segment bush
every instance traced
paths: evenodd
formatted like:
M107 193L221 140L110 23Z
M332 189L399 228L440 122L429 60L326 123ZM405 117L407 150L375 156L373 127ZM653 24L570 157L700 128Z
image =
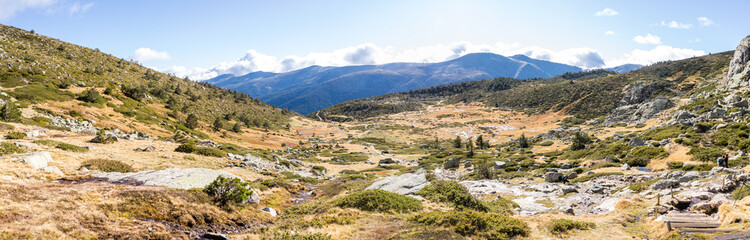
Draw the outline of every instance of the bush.
M595 223L576 221L565 219L552 219L549 223L549 229L551 233L556 234L562 234L574 229L583 230L587 230L595 227Z
M555 142L551 141L547 140L549 141L544 141L539 143L538 145L543 146L550 146L554 144L554 143Z
M336 205L340 207L349 207L367 211L384 212L407 212L418 211L422 209L421 201L411 197L404 196L399 194L393 193L378 189L372 189L357 192L347 195L336 202Z
M431 184L424 187L419 191L415 193L433 201L452 203L456 209L461 209L466 208L485 212L489 210L489 207L482 202L471 195L467 189L455 181L435 180Z
M129 165L116 160L98 159L91 159L93 160L88 160L84 162L81 166L89 169L98 170L105 172L118 172L125 173L134 171L130 165Z
M660 180L662 180L662 178L656 178L651 180L640 182L634 183L629 185L628 188L633 191L639 193L648 189L651 185Z
M633 156L640 157L644 157L650 159L660 159L669 156L668 152L662 148L658 147L645 146L641 146L633 149L632 149L631 153Z
M226 152L223 151L217 148L211 147L198 147L194 152L200 155L214 157L223 157L227 155Z
M204 192L214 197L214 200L221 205L226 205L229 203L243 203L253 194L252 190L248 190L248 183L244 182L238 178L226 178L220 175L218 177L205 188L204 187Z
M745 197L749 195L750 195L750 187L747 186L747 185L743 185L739 187L732 192L731 197L736 200L740 200Z
M582 176L574 179L569 182L573 183L577 183L584 182L600 177L604 176L619 175L623 175L623 173L621 172L604 172L602 173L597 173L590 175Z
M508 239L520 236L528 236L530 232L528 225L522 221L505 215L493 213L486 213L468 210L461 211L435 212L427 212L418 214L410 218L411 221L430 226L439 226L449 228L458 233L464 236L476 236L480 239Z
M85 152L89 151L89 149L71 144L60 142L55 147L62 150L74 152Z
M78 98L77 99L84 102L93 103L100 103L104 102L104 98L102 98L97 90L93 88L91 88L82 92Z
M326 233L316 233L305 235L297 233L293 233L288 231L281 232L276 232L271 236L261 238L264 240L330 240L332 239L330 235Z
M604 163L599 163L594 165L589 169L592 170L599 169L601 168L616 167L620 167L621 165L621 164L610 162L602 162Z
M669 161L671 162L667 162L668 168L671 169L679 169L683 167L684 163L683 162L673 161Z
M195 152L197 148L195 144L189 143L185 143L180 145L175 149L176 152L191 153Z
M714 164L704 164L694 165L690 164L692 165L683 165L682 170L686 172L691 171L709 171L718 165Z
M631 166L637 166L641 167L646 166L650 163L650 159L646 157L640 157L632 156L625 159L624 162Z
M6 138L9 139L24 139L26 136L26 134L22 132L10 132L6 134Z
M7 122L21 122L22 118L21 112L15 105L15 104L9 102L5 102L7 103L1 108L0 109L0 119Z
M693 160L704 162L715 162L716 159L724 155L724 152L720 149L714 148L694 147L686 154L694 156L692 157L692 161Z
M579 131L580 132L576 132L573 138L573 142L570 147L572 151L584 149L586 145L587 144L591 142L591 140L588 135Z
M2 155L8 154L19 153L23 153L24 151L13 143L7 142L3 142L1 143L0 144L0 154L4 154Z
M514 215L515 213L515 209L520 207L519 205L511 200L499 197L495 200L490 202L485 202L485 203L489 208L489 212L497 213L505 215Z

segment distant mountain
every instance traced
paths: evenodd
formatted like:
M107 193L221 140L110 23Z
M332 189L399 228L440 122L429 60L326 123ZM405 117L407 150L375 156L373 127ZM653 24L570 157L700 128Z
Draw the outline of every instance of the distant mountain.
M605 69L608 70L613 71L619 73L624 73L640 69L644 67L643 65L637 64L625 64L616 67L608 68Z
M211 84L240 91L282 108L286 108L303 114L307 114L345 101L391 93L471 80L488 79L500 77L509 77L521 79L548 78L568 72L581 72L581 68L573 66L530 58L523 55L517 55L510 57L489 53L473 53L453 60L437 63L394 63L379 65L332 67L313 66L298 70L284 73L253 72L242 76L222 75L205 81Z

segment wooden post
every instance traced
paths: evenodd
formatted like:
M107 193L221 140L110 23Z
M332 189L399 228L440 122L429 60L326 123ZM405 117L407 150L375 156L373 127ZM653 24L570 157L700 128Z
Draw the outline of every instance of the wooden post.
M660 206L660 193L657 193L657 201L656 206Z

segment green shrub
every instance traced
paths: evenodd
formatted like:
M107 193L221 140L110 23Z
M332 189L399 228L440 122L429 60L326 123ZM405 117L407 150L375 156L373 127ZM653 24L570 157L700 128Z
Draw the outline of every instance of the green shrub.
M723 156L725 153L720 149L714 148L694 147L686 154L693 155L692 160L704 162L715 162L717 158Z
M6 155L7 154L19 153L23 153L24 151L13 143L9 142L4 142L0 143L0 154Z
M669 169L678 169L682 168L684 164L683 162L673 161L668 161L667 164Z
M214 200L221 205L226 205L229 203L243 203L254 193L248 189L248 183L244 182L238 178L226 178L221 175L219 175L214 181L204 188L204 192L214 197Z
M336 203L337 206L355 208L366 211L385 212L407 212L418 211L422 209L421 201L414 198L378 189L371 189L357 192L350 194L339 199Z
M620 167L621 165L622 164L611 162L602 162L604 163L599 163L594 165L589 169L592 170L599 169L601 168L616 167Z
M67 151L76 152L85 152L89 151L89 149L71 144L60 142L56 147L56 148Z
M595 227L595 223L576 221L565 219L552 219L549 223L548 227L551 233L556 234L562 234L574 229L583 230L587 230Z
M746 185L744 185L737 188L732 192L731 197L736 200L740 200L745 197L749 195L750 195L750 187Z
M7 103L1 108L0 109L0 119L7 122L20 122L22 121L22 117L21 112L15 104L9 102L5 102Z
M529 226L522 221L505 215L494 213L487 213L468 210L460 211L436 212L426 212L418 214L410 218L411 221L430 226L437 226L449 228L458 233L464 236L475 236L480 239L509 239L520 236L528 236L530 232Z
M604 172L602 173L597 173L589 175L583 176L581 176L570 181L572 183L576 183L585 182L599 177L606 176L619 175L623 175L623 173L621 172Z
M211 147L197 147L195 151L197 154L206 156L215 157L223 157L227 155L226 152L223 151L217 148Z
M646 166L650 163L650 159L646 157L640 157L632 156L625 159L624 162L631 166L639 166L641 167Z
M195 152L197 148L195 144L189 143L185 143L180 145L175 149L176 152L191 153Z
M262 240L330 240L332 239L330 235L326 233L315 233L307 235L302 234L298 233L294 233L287 231L281 232L276 232L272 235L263 237Z
M662 148L658 147L645 146L641 146L639 147L633 148L631 152L632 155L638 157L644 157L650 159L660 159L669 156L668 152Z
M24 139L26 136L26 134L22 132L10 132L6 134L6 138L9 139Z
M511 200L499 197L496 200L488 202L484 202L489 209L488 212L499 213L499 214L508 215L514 215L515 213L515 209L520 207L521 206Z
M543 146L550 146L554 144L554 143L555 142L551 141L547 140L549 141L544 141L539 143L538 145Z
M633 191L639 193L646 190L657 181L662 180L662 178L656 178L651 180L640 182L634 183L629 185L628 188Z
M661 140L669 138L675 138L681 134L688 132L689 131L680 125L670 125L672 126L663 127L646 131L642 134L642 138L645 140L661 141Z
M84 102L93 103L102 103L106 100L102 97L101 96L97 90L93 88L91 88L82 92L77 99Z
M130 165L129 165L116 160L98 159L87 160L87 161L83 162L81 166L89 169L102 171L105 172L118 172L125 173L134 171Z
M700 164L696 165L690 164L692 165L683 165L682 170L686 172L689 171L708 171L712 169L718 165L714 164Z
M452 203L455 208L460 209L466 208L474 210L486 212L490 209L481 201L472 196L466 188L455 181L435 180L431 184L424 187L419 191L415 193L433 201Z

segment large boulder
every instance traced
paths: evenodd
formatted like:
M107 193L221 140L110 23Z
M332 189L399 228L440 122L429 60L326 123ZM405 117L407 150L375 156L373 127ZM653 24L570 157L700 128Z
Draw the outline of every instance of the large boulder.
M112 172L95 174L94 178L111 182L116 183L143 185L162 186L172 188L181 189L204 188L212 182L219 176L223 176L227 178L234 178L238 177L225 171L199 168L180 169L176 168L168 168L168 169L144 171L133 173L124 173Z
M374 183L365 189L379 189L387 191L404 195L412 195L424 187L430 184L426 179L426 173L424 169L420 169L412 173L408 173L397 176L386 177Z
M563 176L561 173L557 172L549 172L545 174L545 181L548 182L557 182L561 181Z
M507 165L506 162L502 161L495 161L494 164L494 168L497 169L505 169Z
M635 147L640 146L644 146L646 145L645 141L638 137L634 137L628 144L628 146Z
M700 173L696 171L691 171L686 173L677 179L680 183L688 182L692 180L700 177Z
M680 184L677 180L665 179L664 180L660 180L651 185L651 188L655 190L659 190L672 188L676 188L680 186Z
M460 162L458 157L455 157L448 160L444 163L444 168L446 169L457 168L460 166Z
M725 87L730 88L737 88L750 85L749 84L750 79L746 78L750 69L750 36L743 38L735 50L733 58L730 62L726 80Z
M48 163L53 161L53 160L49 152L30 152L32 153L27 153L19 157L15 158L16 161L20 161L35 169L39 170L48 166Z

